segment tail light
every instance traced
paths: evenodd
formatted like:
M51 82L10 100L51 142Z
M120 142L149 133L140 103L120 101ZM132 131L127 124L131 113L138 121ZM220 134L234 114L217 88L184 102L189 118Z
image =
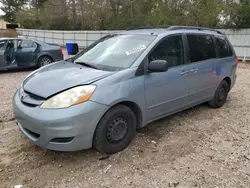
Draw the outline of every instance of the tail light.
M236 62L238 65L239 61L239 60L237 56L235 56Z
M63 53L63 49L61 47L59 51L62 53Z

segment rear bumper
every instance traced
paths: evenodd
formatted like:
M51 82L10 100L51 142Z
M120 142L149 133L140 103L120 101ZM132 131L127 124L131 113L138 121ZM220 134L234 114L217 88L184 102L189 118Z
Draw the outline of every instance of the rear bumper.
M63 151L74 151L91 148L92 144L93 136L97 125L102 116L108 108L108 106L102 105L91 101L65 109L59 109L55 110L47 109L42 109L39 107L29 107L23 104L20 100L17 92L14 96L13 100L13 104L14 112L20 131L30 140L40 147L45 148L52 150Z
M55 62L59 61L64 60L64 56L65 55L61 54L60 55L53 58L54 59L54 63Z

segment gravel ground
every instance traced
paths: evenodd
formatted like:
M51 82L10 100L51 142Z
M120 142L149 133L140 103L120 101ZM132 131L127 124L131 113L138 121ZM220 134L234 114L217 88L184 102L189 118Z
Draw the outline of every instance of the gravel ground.
M236 85L230 94L228 101L223 108L217 110L208 108L207 105L202 105L155 122L139 131L136 137L126 150L102 160L102 156L94 150L90 150L71 153L63 153L44 150L34 145L20 134L13 118L11 100L15 90L19 87L22 80L28 75L30 71L24 71L0 73L0 172L0 187L11 187L15 185L23 185L23 187L84 187L88 188L97 187L141 187L145 188L158 187L176 187L180 188L199 187L225 187L229 188L250 187L250 117L249 113L250 97L250 65L241 64L238 69L238 79Z

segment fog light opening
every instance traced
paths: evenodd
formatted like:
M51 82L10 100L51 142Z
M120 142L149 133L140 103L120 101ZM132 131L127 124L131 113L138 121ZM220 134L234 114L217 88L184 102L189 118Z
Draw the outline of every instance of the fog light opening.
M65 138L61 137L63 138L55 138L50 141L52 143L67 143L71 142L74 138L75 137L63 137Z

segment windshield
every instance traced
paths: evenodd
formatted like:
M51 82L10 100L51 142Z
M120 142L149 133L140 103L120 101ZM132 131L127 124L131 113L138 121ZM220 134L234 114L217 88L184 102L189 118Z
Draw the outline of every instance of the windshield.
M105 70L114 71L125 69L130 67L143 52L153 41L157 37L152 35L109 35L100 39L92 44L87 48L83 51L78 54L75 59L75 63L84 63L92 65L97 68Z

